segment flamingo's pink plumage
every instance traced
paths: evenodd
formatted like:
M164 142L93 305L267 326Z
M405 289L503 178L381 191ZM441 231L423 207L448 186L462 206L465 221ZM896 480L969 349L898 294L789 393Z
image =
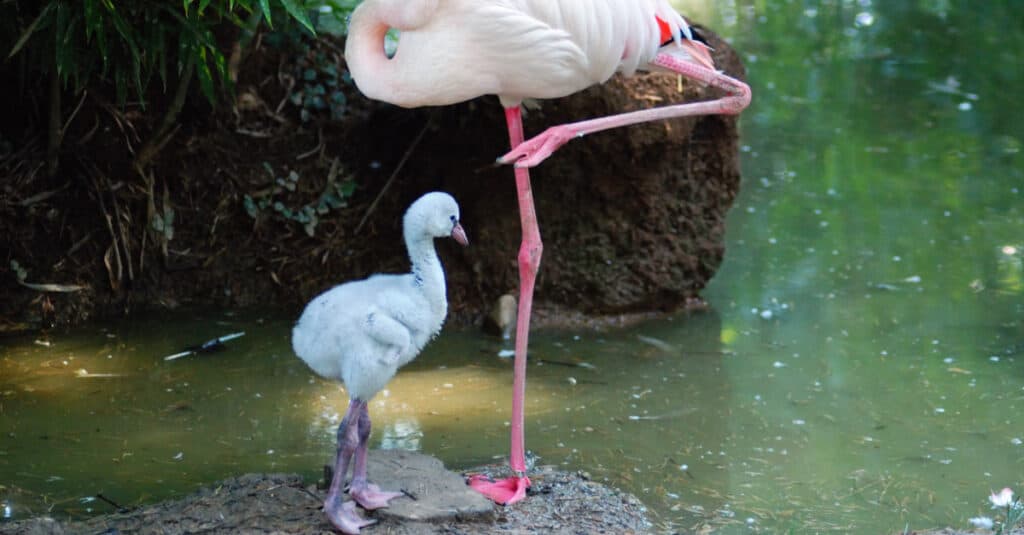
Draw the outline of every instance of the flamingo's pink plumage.
M345 55L351 75L361 91L369 97L406 107L452 104L488 94L497 95L504 106L512 150L497 161L514 165L523 234L519 256L520 294L515 352L510 464L515 476L498 483L475 477L470 484L499 503L512 503L523 498L527 487L523 432L526 352L534 283L541 259L542 247L527 169L538 164L571 139L610 128L654 120L705 114L737 114L750 103L749 86L715 70L707 46L695 38L685 20L664 0L365 0L352 15ZM524 143L519 103L525 98L556 98L608 80L616 71L629 75L638 70L666 70L726 90L727 96L708 102L686 103L555 126ZM384 36L391 27L400 30L399 45L394 57L388 58L383 49Z

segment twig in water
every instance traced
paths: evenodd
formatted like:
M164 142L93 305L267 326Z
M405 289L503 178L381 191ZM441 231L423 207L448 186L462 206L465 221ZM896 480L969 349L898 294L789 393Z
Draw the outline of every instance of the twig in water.
M432 117L427 122L410 145L383 187L371 204L360 222L357 226L354 233L358 235L362 228L376 208L377 205L407 161L426 133L432 123Z
M207 341L199 345L195 345L185 348L183 351L164 357L165 361L173 360L196 353L205 353L225 349L223 342L229 341L245 335L244 331L221 336Z
M123 512L128 510L128 509L120 505L114 501L108 498L101 493L98 493L94 496L98 499L107 503L113 507L119 512Z

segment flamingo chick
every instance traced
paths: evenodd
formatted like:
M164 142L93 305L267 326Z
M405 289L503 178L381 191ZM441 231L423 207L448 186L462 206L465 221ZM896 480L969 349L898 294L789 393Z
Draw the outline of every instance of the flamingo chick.
M324 505L325 512L332 524L344 533L357 534L360 528L375 522L360 517L355 510L355 502L368 510L386 507L391 499L403 495L397 492L385 492L367 481L366 467L368 440L372 428L366 404L395 374L398 368L413 360L427 343L439 332L447 314L445 273L434 248L434 239L449 236L464 246L469 243L459 220L459 206L449 194L433 191L421 197L408 208L403 219L403 235L412 266L408 274L380 274L334 287L313 299L306 307L293 330L292 343L295 353L313 370L324 378L342 380L350 396L350 405L337 430L338 445L332 481ZM342 490L349 463L355 457L349 492L354 501L342 502Z
M405 107L448 105L490 94L497 95L504 108L511 149L497 162L514 166L523 237L519 253L520 292L514 359L510 465L515 477L497 483L476 476L469 483L496 502L506 504L521 500L530 484L526 474L523 436L526 356L533 292L543 249L536 216L528 168L536 166L569 140L610 128L677 117L713 114L738 114L750 104L749 86L716 70L707 46L666 0L364 0L352 14L344 56L353 79L365 96ZM524 142L520 104L524 98L558 98L604 82L618 71L628 76L639 70L671 72L726 91L726 95L711 101L683 103L554 126ZM392 58L384 52L384 37L391 27L400 31L399 45Z

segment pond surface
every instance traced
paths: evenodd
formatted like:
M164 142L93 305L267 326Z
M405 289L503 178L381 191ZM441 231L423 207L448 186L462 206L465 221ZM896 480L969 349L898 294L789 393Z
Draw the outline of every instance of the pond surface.
M527 446L544 463L563 465L638 494L650 507L659 532L714 527L721 532L889 532L948 525L966 527L966 518L988 513L987 492L1009 485L1024 490L1024 289L1024 129L1016 94L1024 81L1024 14L1009 0L983 3L886 1L759 2L739 1L690 6L695 19L712 21L745 55L756 100L743 117L744 188L730 217L727 259L706 293L711 312L667 318L614 332L535 332L528 375ZM77 515L111 511L97 493L124 506L178 496L223 477L254 471L295 471L314 479L334 450L334 430L347 403L339 386L315 378L289 350L290 314L260 312L190 311L4 342L0 356L0 518L21 518L51 510ZM372 401L374 447L421 449L460 469L506 456L512 362L497 357L502 341L449 329ZM247 332L224 352L163 361L184 346L238 330Z

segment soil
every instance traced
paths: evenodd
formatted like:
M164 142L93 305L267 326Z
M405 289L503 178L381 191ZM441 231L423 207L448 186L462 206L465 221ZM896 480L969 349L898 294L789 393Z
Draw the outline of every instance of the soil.
M347 103L340 120L321 112L306 115L292 101L310 65L342 65L342 44L324 38L292 48L261 44L241 65L234 108L214 114L201 97L190 98L179 119L178 130L144 171L132 169L133 153L158 121L159 99L146 110L134 106L120 111L91 91L67 128L59 174L49 178L43 170L43 136L37 131L12 132L0 124L0 228L4 237L0 247L0 331L69 324L146 307L271 305L298 309L307 299L342 280L408 269L399 231L401 214L411 201L427 190L447 190L459 200L471 245L465 249L439 241L449 280L450 322L478 323L496 299L518 287L519 220L512 170L492 164L507 148L503 112L493 96L450 107L408 110L365 100L350 83L338 90ZM694 305L724 256L724 220L740 186L736 118L712 116L643 124L574 140L533 171L534 192L545 248L537 289L538 324L565 319L564 310L583 321L610 316L610 324L628 317ZM526 132L535 134L554 124L670 103L714 98L718 93L665 75L641 75L626 79L620 77L567 98L541 102L526 112ZM246 198L267 200L295 210L318 201L335 183L355 186L342 205L321 214L312 234L268 206L248 214ZM720 69L743 79L744 70L732 48L705 29ZM43 291L18 283L64 285ZM68 116L77 101L65 97ZM2 140L25 139L16 146Z

